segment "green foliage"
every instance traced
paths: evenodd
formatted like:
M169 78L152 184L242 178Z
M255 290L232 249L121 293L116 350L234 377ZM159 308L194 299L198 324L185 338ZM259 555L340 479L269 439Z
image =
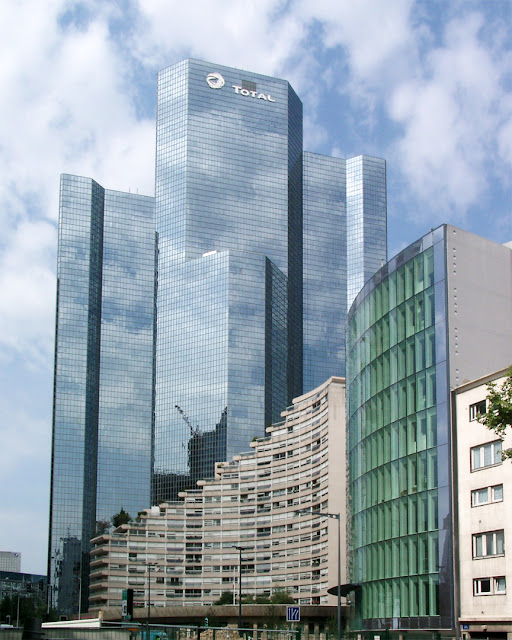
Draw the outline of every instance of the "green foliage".
M231 591L223 591L220 598L213 604L216 605L225 605L232 604L233 602L233 595Z
M101 520L96 522L96 530L94 536L95 537L103 534L107 532L111 525L111 521L103 521Z
M502 441L507 428L512 425L512 367L507 371L507 376L501 386L494 382L490 382L487 386L488 393L487 398L487 412L477 417L479 422L495 433ZM512 449L510 448L502 452L503 458L512 458Z
M282 590L275 590L270 600L271 604L294 604L295 601L291 594L286 591L281 589Z
M116 528L123 524L129 524L132 520L130 514L121 507L120 512L112 516L112 525Z
M21 594L19 601L19 623L22 627L26 621L35 618L42 618L46 616L46 604L43 598L36 595ZM18 614L18 596L15 592L12 597L4 596L0 604L0 621L5 622L9 615L11 618L11 624L16 625Z

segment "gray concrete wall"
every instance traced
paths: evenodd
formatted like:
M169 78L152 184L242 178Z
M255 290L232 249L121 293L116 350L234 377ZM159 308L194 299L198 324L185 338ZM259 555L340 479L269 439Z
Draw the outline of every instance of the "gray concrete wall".
M447 224L446 237L447 293L450 370L450 382L452 388L495 371L508 367L512 364L512 249Z

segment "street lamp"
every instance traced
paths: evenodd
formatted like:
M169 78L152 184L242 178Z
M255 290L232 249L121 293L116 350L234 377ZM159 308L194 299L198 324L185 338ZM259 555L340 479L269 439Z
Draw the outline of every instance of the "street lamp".
M150 640L150 626L151 608L150 610L151 604L151 569L157 565L157 563L146 562L145 564L148 569L148 604L147 627L147 633L146 640Z
M234 545L232 548L237 549L239 552L239 602L238 621L238 625L239 631L242 627L242 566L241 562L242 562L241 556L242 552L242 547Z
M315 516L336 519L338 523L338 573L337 596L337 640L341 640L341 588L340 590L341 582L341 513L325 513L301 510L294 512L298 515L309 514Z
M341 640L341 517L340 513L335 514L329 513L323 514L328 518L332 518L337 520L338 526L338 563L337 606L337 636L338 640Z

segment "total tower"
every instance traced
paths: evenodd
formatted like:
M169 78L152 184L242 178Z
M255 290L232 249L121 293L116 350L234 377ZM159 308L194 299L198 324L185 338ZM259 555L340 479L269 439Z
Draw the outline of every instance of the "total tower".
M87 607L89 539L122 507L133 516L153 501L174 499L178 492L213 474L215 460L228 460L275 421L291 400L335 375L345 375L345 329L347 310L362 285L386 260L386 173L384 160L363 156L345 160L302 151L302 103L287 81L195 60L186 60L159 72L157 106L156 184L154 198L105 190L91 179L65 175L61 182L59 233L49 570L54 606L66 612Z

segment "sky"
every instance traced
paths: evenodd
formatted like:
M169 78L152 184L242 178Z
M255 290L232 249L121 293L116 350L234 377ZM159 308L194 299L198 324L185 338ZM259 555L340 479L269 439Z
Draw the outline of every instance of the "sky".
M288 79L304 103L304 149L345 158L365 153L387 159L389 257L441 223L451 223L500 243L512 239L512 1L484 1L274 0L7 0L0 3L0 380L0 550L21 551L23 572L46 573L50 471L59 174L69 173L92 177L106 188L154 195L155 86L157 70L189 57Z

